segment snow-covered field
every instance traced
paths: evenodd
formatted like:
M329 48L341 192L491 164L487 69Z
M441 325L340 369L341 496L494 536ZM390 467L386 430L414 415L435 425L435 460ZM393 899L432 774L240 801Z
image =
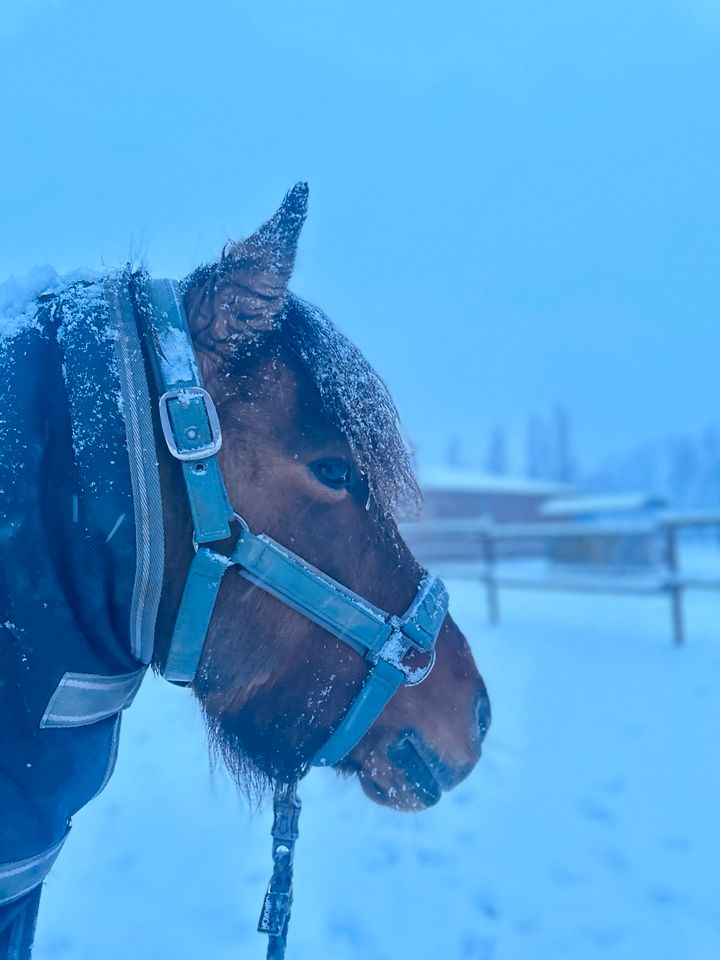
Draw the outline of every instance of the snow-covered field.
M688 603L688 644L683 650L671 647L668 603L659 599L512 593L503 596L503 625L488 628L478 586L451 582L452 610L470 638L491 694L495 718L482 762L472 777L429 812L402 816L372 805L353 782L340 782L331 772L315 771L301 789L304 807L296 865L296 899L287 960L404 960L716 960L720 955L720 767L717 744L720 740L720 594L692 594ZM210 775L199 713L186 692L149 677L134 706L125 716L119 763L106 792L76 817L74 830L46 885L38 935L36 960L208 960L263 958L266 941L254 931L269 868L269 812L250 813L221 772Z

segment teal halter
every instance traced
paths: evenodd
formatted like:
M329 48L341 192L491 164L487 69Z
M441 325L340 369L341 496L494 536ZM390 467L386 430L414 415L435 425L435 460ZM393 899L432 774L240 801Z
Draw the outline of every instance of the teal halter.
M441 579L426 573L407 612L402 617L391 615L320 571L270 537L252 532L243 518L231 507L216 458L221 445L220 425L212 399L202 386L178 285L171 280L151 281L147 326L157 386L163 434L171 455L181 462L193 520L195 555L191 561L163 673L167 680L189 684L196 675L223 575L233 566L247 579L348 644L372 665L361 690L331 736L312 760L313 765L333 766L348 754L366 733L401 685L416 685L425 679L435 663L435 644L448 610L448 595ZM232 537L231 524L238 525L239 535L230 555L215 551L210 545ZM412 650L429 656L426 665L414 671L403 661Z

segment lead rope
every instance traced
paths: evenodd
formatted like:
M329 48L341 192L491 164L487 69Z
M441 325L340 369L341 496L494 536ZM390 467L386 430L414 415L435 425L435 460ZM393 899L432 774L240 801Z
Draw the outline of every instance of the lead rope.
M257 931L269 935L267 960L284 960L288 929L293 897L292 887L294 847L299 834L298 825L301 803L296 793L297 783L275 784L273 806L274 813L272 830L273 846L273 873L266 892Z

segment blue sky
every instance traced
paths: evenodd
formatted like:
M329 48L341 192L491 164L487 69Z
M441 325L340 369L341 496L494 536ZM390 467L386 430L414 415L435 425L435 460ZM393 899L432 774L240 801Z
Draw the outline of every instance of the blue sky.
M389 381L422 460L439 459L451 435L460 437L469 460L481 457L488 431L499 422L520 433L527 415L563 403L572 413L580 456L587 462L646 440L718 422L720 206L720 0L549 0L329 2L140 0L4 0L0 20L0 210L0 274L22 273L45 261L60 269L119 264L131 254L144 256L155 273L181 276L198 262L213 257L226 239L252 231L298 178L311 181L311 209L293 287L321 305L365 351Z

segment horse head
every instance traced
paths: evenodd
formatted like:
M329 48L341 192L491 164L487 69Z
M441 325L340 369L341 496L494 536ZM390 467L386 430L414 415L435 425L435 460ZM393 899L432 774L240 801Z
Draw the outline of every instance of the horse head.
M390 614L402 615L413 599L425 573L399 535L396 517L420 497L393 403L384 384L359 352L333 326L322 312L288 291L307 202L307 185L296 185L274 216L248 239L227 246L217 261L194 272L182 285L188 322L205 385L216 405L224 439L218 458L231 503L253 530L262 531L334 579ZM287 782L301 774L340 721L362 685L369 666L362 657L324 629L235 573L224 579L193 687L203 709L213 743L241 785L259 787L275 781ZM438 635L435 667L422 685L402 687L358 744L336 766L341 772L355 774L371 799L402 810L428 806L467 775L476 763L489 721L488 697L464 635L447 615ZM167 561L155 657L162 664L191 552L191 529L177 462L161 454Z

